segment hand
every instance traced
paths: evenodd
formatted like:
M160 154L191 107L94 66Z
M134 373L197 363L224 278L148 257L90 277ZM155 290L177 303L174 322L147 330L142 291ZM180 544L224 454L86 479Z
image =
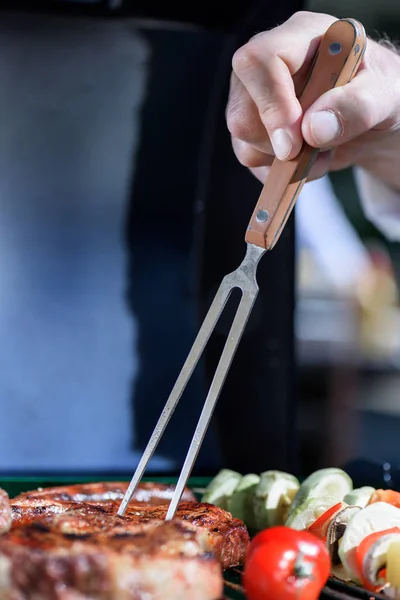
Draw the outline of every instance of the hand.
M228 128L231 134L233 147L238 160L247 167L263 182L275 155L282 160L294 158L300 150L303 139L309 144L322 150L310 174L310 180L320 177L330 170L334 171L353 166L363 167L388 184L400 191L400 57L390 43L380 44L368 38L366 51L358 73L349 84L326 92L303 114L295 93L301 90L322 36L336 18L329 15L300 11L278 27L255 36L234 54L232 62L233 69L226 115Z

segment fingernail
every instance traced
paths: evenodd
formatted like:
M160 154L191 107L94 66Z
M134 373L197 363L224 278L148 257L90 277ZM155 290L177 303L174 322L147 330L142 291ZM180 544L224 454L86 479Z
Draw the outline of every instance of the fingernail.
M283 160L287 158L292 150L292 142L290 136L286 130L282 129L276 129L271 135L271 141L275 155L278 159Z
M339 120L333 111L326 110L312 114L310 121L311 131L316 143L321 146L325 146L339 137L342 132L342 126Z

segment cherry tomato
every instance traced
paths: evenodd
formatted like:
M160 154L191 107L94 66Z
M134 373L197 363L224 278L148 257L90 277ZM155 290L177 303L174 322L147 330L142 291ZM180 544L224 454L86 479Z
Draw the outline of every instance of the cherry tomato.
M336 513L340 511L343 506L347 506L340 502L331 507L327 510L318 518L314 522L308 529L308 531L320 539L323 539L326 534L331 520L335 515Z
M329 576L331 566L329 554L325 545L313 535L305 531L298 531L282 526L268 529L257 535L251 543L245 562L243 574L243 583L247 596L251 600L317 600Z

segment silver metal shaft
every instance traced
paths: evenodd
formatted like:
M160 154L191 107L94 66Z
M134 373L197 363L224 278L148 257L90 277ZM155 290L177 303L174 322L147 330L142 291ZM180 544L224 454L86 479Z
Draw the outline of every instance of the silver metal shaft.
M233 272L224 277L206 316L158 421L119 508L118 515L123 516L132 497L176 407L208 341L233 289L238 288L242 290L242 297L233 322L197 426L166 516L167 521L173 518L202 443L217 401L237 347L258 293L258 287L256 279L256 271L258 263L265 250L252 244L247 244L246 254L240 266Z

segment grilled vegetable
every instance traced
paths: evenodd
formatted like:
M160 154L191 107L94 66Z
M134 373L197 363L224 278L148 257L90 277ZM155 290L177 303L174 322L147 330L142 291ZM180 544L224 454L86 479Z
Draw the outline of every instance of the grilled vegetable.
M394 506L400 508L400 492L388 489L387 490L379 489L373 492L369 500L369 504L372 504L376 502L385 502Z
M253 474L245 474L237 485L232 495L228 500L227 506L228 511L235 517L241 519L246 524L248 528L254 531L256 528L253 506L254 492L260 480L260 476Z
M335 498L337 502L343 500L344 496L350 492L353 488L353 484L351 478L343 470L336 468L327 468L316 471L304 480L294 498L289 514L295 510L299 506L309 499L329 496Z
M356 556L358 567L360 571L363 585L368 589L373 591L377 591L381 590L389 579L389 575L387 571L384 578L381 573L386 569L388 561L388 552L392 542L400 540L400 528L393 528L386 531L377 532L365 537L357 549ZM390 574L396 579L393 575L393 560L391 565ZM397 571L399 564L397 561Z
M346 503L340 502L335 504L327 510L310 525L308 531L323 541L326 537L327 531L330 524L335 515L348 505L344 504Z
M262 532L256 536L251 543L246 557L243 575L243 583L246 593L246 597L250 600L316 600L328 578L330 570L330 559L326 548L322 542L307 532L296 531L281 526L271 528Z
M329 509L337 504L337 499L333 497L312 498L309 499L295 509L289 516L286 522L287 526L293 529L300 530L307 530Z
M387 551L386 560L386 578L389 583L390 587L394 588L399 598L400 586L400 571L399 567L400 563L400 530L396 538L391 540Z
M240 473L227 469L222 469L211 481L207 487L202 498L202 502L214 504L226 510L228 509L228 501L242 478Z
M346 529L351 520L361 509L361 507L355 506L345 506L344 508L336 513L331 520L327 529L326 539L326 543L331 560L333 566L340 566L340 559L338 553L340 543Z
M339 546L338 555L350 579L356 583L361 583L362 579L362 574L357 561L357 549L363 539L372 533L382 531L396 527L400 527L400 509L383 502L377 502L362 509L351 519L347 526Z
M284 524L286 520L289 509L300 484L297 478L290 474L285 472L271 470L262 473L254 494L254 509L255 523L258 530L262 530L267 527L271 527Z
M351 491L345 495L343 499L348 505L364 507L368 504L372 495L375 491L375 488L368 486L357 488Z

